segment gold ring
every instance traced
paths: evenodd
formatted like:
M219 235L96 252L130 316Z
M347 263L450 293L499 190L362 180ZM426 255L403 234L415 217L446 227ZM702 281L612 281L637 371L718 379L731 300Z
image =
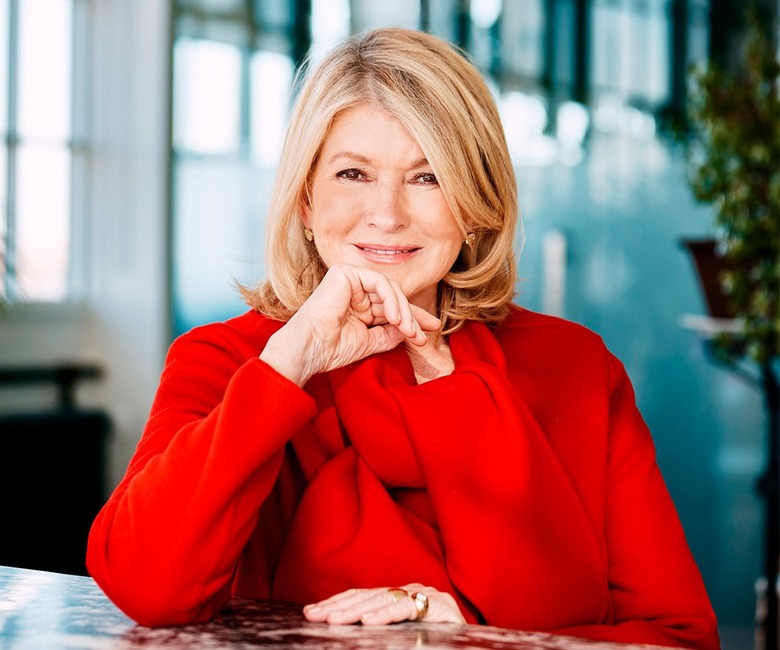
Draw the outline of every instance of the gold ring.
M428 611L429 603L427 595L421 592L416 592L410 595L410 596L414 602L417 612L417 617L413 620L421 620L426 616Z
M403 598L410 596L408 592L400 588L389 588L387 591L390 593L393 599L393 603L396 603Z

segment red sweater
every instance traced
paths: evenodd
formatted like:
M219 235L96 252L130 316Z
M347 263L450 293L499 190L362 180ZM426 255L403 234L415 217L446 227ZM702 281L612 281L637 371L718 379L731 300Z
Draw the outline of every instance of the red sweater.
M346 589L420 582L453 594L469 622L611 640L718 649L715 616L656 461L652 439L635 403L632 387L622 366L593 331L563 320L516 308L498 329L471 322L449 338L456 369L452 374L417 386L410 360L402 347L312 378L302 390L256 357L281 324L252 311L226 322L201 326L178 338L170 348L147 425L126 474L94 522L86 559L92 576L119 608L143 625L173 625L207 620L217 615L232 595L308 603Z

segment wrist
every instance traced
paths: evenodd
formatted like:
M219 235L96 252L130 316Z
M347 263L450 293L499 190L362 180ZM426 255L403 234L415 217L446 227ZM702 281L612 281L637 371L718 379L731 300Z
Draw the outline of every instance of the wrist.
M299 386L303 386L315 372L307 361L312 356L306 353L306 345L301 343L301 338L297 336L290 336L285 330L286 325L272 335L269 339L265 347L258 357L282 375Z

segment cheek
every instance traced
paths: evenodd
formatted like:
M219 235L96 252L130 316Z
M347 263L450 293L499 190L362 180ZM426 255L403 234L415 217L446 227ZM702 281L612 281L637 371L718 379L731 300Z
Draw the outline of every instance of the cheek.
M448 207L444 209L440 208L438 224L434 231L438 240L442 242L442 246L452 257L453 261L458 255L465 238L459 225L450 211Z
M459 234L454 237L451 229L446 231L439 231L436 237L438 241L435 256L431 258L430 265L428 271L442 278L448 273L456 261L461 251L461 240Z
M449 271L455 263L459 255L461 248L459 240L458 239L458 243L453 243L451 247L449 247L445 265L445 272L449 272Z
M446 249L447 265L447 272L454 265L463 248L465 236L461 233L461 229L453 217L451 217L452 220L446 234L447 242Z
M344 191L327 191L314 198L313 206L310 212L310 222L322 231L342 231L354 223L354 218L361 214L362 204L354 192Z
M422 219L424 229L439 239L461 239L460 228L442 192L432 189L414 194L409 201L409 205L413 213Z

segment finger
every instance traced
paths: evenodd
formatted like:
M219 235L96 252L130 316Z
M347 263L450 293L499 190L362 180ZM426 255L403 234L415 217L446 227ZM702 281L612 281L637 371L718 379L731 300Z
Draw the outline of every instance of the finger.
M367 326L373 325L373 303L381 303L396 299L386 280L383 287L381 281L385 277L368 270L341 264L331 266L320 283L299 311L314 304L314 310L321 311L324 306L326 312L333 312L339 318L348 311ZM385 306L391 321L397 320L397 310ZM372 293L377 295L372 298Z
M419 313L432 330L438 329L440 321L415 305L411 304L398 283L387 278L378 281L377 287L384 286L385 280L394 294L395 300L387 302L398 309L398 319L391 319L384 305L385 296L390 294L372 294L372 299L377 300L377 304L382 304L387 322L395 325L404 337L419 345L423 345L427 340L423 333L423 329L414 314Z
M428 342L428 338L425 332L434 332L439 330L441 325L440 319L432 315L426 311L414 305L410 305L415 330L413 335L408 338L409 342L417 346L422 347Z
M354 588L334 595L324 600L313 604L324 609L340 609L344 608L373 596L373 590L365 589L358 589Z
M409 340L395 325L383 324L378 326L368 328L367 334L369 341L367 348L367 355L377 354L396 348L402 341Z
M424 618L425 621L430 622L465 623L465 619L457 603L452 595L446 592L440 591L432 587L428 587L419 583L405 584L401 588L411 594L418 592L425 594L428 599L428 608ZM413 600L412 605L414 613L410 619L417 620L417 608Z
M356 316L368 326L378 324L383 320L388 324L395 325L404 336L420 346L426 342L423 330L435 331L440 325L439 319L411 304L398 283L379 273L358 267L344 267L345 274L354 274L350 282L352 294L351 305ZM414 310L419 314L424 325L419 322Z
M356 604L373 596L371 591L363 589L352 589L336 594L320 602L305 605L303 609L305 616L310 620L325 621L332 613L342 611L348 609Z
M410 305L413 314L422 331L437 331L441 326L441 320L437 317L425 310L415 305Z
M400 322L394 323L386 316L384 304L377 303L371 308L374 315L374 325L386 324L394 328L401 335L402 339L412 340L422 338L421 345L426 340L422 329L418 323L406 298L401 294L398 303L400 314Z
M361 622L367 625L381 625L408 620L416 616L416 609L412 600L408 597L394 599L389 590L383 588L375 591L368 597L358 601L350 601L350 605L331 612L326 619L329 624L337 625Z
M358 601L354 601L347 607L331 612L326 621L331 624L347 624L359 622L366 616L369 620L379 612L385 618L387 614L386 609L392 607L397 604L388 590L385 589L373 590L368 597Z
M314 622L325 622L336 625L357 623L365 617L374 624L383 624L379 621L393 622L406 619L409 615L409 607L397 607L400 603L395 602L393 597L387 589L378 589L374 590L350 590L315 604L304 606L304 617ZM401 598L406 601L411 599Z
M395 602L391 602L365 612L360 619L364 625L385 625L410 620L414 620L416 616L416 608L413 600L409 597L404 597Z
M373 320L373 324L383 324L388 322L385 312L385 306L377 294L373 293L368 296L371 303L370 309Z
M356 274L357 283L352 284L352 292L353 308L358 309L363 308L370 309L372 305L381 304L383 309L384 316L388 323L395 325L399 325L401 321L401 314L398 294L387 277L381 274L360 268L356 268L352 271ZM368 304L360 302L369 300Z
M391 288L395 294L395 302L398 306L398 322L396 323L400 332L408 338L415 338L420 331L420 329L414 317L411 304L398 283L393 280L387 280Z

